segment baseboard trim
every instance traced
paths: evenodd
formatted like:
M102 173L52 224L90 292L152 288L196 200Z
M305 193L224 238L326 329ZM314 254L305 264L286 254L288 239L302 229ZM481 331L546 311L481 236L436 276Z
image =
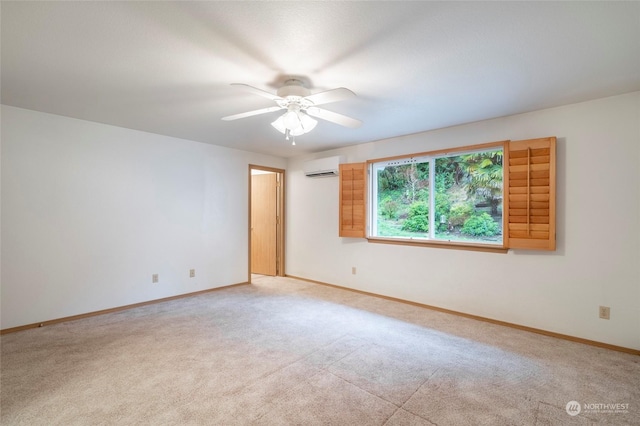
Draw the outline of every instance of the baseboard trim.
M249 285L249 282L244 282L194 292L158 299L112 308L76 315L20 326L0 330L0 335L36 328L87 318L126 310L149 305L195 296L224 289L227 289L238 286Z
M411 305L471 319L508 327L524 331L588 345L616 351L640 356L640 350L605 343L577 337L535 328L475 315L411 301L350 288L342 286L296 276L285 274L286 277L312 283L349 291L362 294Z

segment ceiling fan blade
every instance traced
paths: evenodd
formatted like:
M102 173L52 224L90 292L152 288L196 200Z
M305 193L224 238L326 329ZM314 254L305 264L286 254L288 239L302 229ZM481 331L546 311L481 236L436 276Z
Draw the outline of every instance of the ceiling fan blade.
M262 108L262 109L250 111L233 115L222 117L222 120L226 121L230 121L248 117L266 113L277 111L283 109L282 107L278 106L271 106L273 107Z
M230 85L243 88L243 89L258 95L274 101L279 100L283 99L282 98L276 95L255 87L246 84L238 83L233 83Z
M306 96L305 99L311 101L315 105L320 105L344 100L356 96L356 94L347 88L342 87L338 88L329 90Z
M344 115L323 109L315 107L310 107L305 110L309 115L315 117L338 124L347 127L355 128L359 127L362 123L361 121Z

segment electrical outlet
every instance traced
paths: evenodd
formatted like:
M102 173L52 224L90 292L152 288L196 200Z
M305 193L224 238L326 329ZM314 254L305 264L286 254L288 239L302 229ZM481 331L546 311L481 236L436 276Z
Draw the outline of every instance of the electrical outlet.
M356 268L354 265L352 268L352 274L355 275L356 273Z
M158 283L159 281L159 275L157 274L153 274L152 277L152 283Z
M196 277L195 276L195 269L190 269L189 273L189 277L192 278Z
M609 320L610 318L610 307L602 306L600 306L599 309L599 318Z

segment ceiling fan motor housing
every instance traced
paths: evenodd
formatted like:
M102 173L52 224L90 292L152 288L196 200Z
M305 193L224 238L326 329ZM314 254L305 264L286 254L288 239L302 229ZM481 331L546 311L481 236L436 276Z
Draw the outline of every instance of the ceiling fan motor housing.
M293 96L302 98L310 95L311 94L310 90L303 86L301 80L291 79L286 81L284 86L277 90L277 95L282 98L286 98L290 96Z

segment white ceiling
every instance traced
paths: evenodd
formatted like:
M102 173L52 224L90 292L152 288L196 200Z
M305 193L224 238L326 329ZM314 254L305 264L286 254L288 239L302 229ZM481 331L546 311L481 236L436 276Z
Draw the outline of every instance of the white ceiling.
M133 2L1 2L1 99L4 104L224 146L287 157L386 138L640 90L640 2ZM323 107L364 121L357 130L322 121L311 133L298 137L294 148L270 124L280 112L225 123L220 117L273 105L269 100L230 86L230 82L245 83L274 93L287 75L304 76L313 93L338 87L351 88L359 97Z

